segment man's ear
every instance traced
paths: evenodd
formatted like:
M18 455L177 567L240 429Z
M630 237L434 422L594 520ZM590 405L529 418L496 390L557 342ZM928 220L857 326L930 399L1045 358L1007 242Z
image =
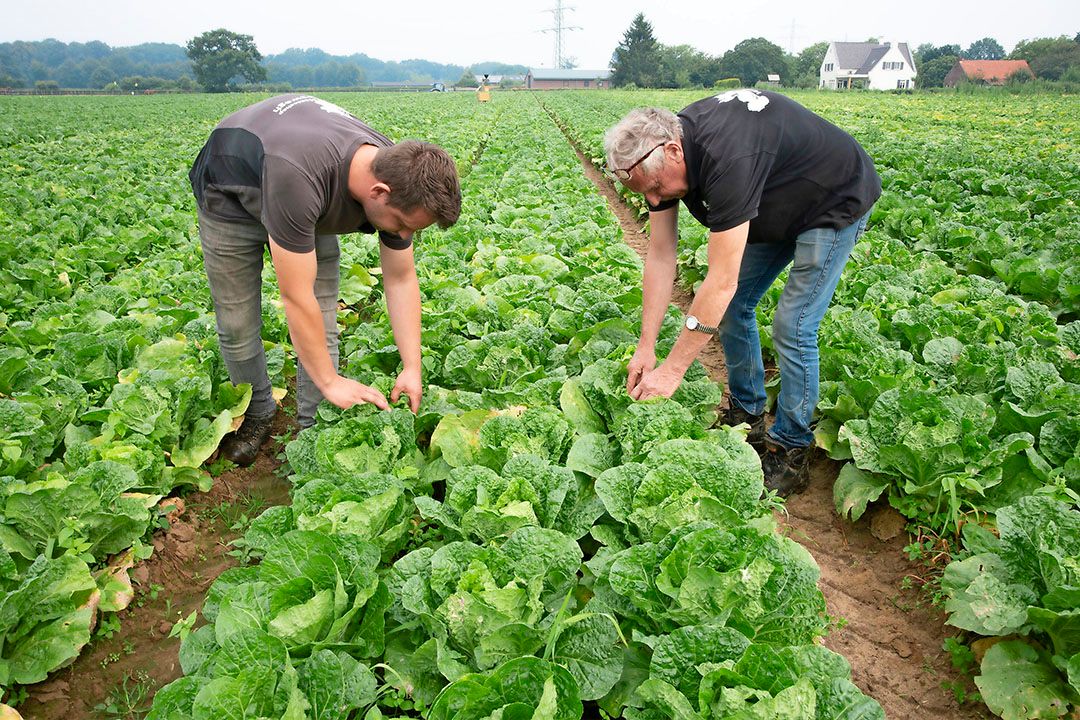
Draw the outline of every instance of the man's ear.
M681 143L673 141L665 145L664 149L665 153L670 153L671 158L676 162L679 163L683 162L684 157L683 150Z
M369 188L369 197L373 200L377 200L385 202L389 197L391 190L387 184L380 182L376 182Z

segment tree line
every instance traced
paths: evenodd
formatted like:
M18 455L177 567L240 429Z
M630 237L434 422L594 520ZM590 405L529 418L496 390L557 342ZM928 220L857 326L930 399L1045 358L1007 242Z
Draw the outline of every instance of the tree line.
M126 48L113 48L101 42L65 43L54 40L0 43L0 87L17 87L141 90L164 89L222 91L253 83L280 90L310 87L361 87L371 82L454 83L478 73L524 75L526 66L489 62L467 67L421 60L386 62L358 53L342 58L317 49L292 49L266 58L259 52L252 37L217 28L191 39L185 47L162 43L149 43ZM823 40L793 54L762 37L747 38L719 56L709 54L688 45L663 45L654 35L652 26L641 13L637 14L610 59L614 86L660 88L711 87L730 85L751 86L776 73L785 87L817 87L820 67L829 43ZM1073 37L1040 38L1022 41L1008 54L995 38L983 38L962 49L960 45L920 44L913 53L918 73L916 80L918 87L938 87L958 59L1026 59L1037 79L1080 83L1080 32Z
M766 81L769 74L779 75L784 86L805 88L818 87L819 70L829 45L827 41L818 42L795 54L789 53L765 38L757 37L744 40L720 55L710 55L687 45L663 45L654 35L652 26L640 12L633 20L611 57L612 85L619 87L678 88L693 87L709 88L727 84L749 86ZM1043 38L1022 41L1008 54L996 39L988 37L975 41L964 50L958 45L921 44L912 52L918 73L916 81L919 87L941 87L947 74L958 59L1027 59L1035 76L1044 80L1080 82L1080 32L1074 37ZM878 42L878 38L869 38L867 42Z
M162 43L150 43L129 47L112 47L102 42L72 43L49 40L0 43L0 87L144 90L182 90L207 89L198 79L189 50L193 45L211 49L210 56L220 56L214 63L225 70L230 64L247 72L237 72L225 80L225 86L242 82L263 82L276 87L361 87L373 82L452 83L468 69L460 65L438 63L426 60L384 61L359 53L347 56L335 56L318 49L290 49L278 54L261 56L252 38L225 30L213 30L194 38L185 46ZM525 74L525 66L485 61L474 66L475 71L499 74Z

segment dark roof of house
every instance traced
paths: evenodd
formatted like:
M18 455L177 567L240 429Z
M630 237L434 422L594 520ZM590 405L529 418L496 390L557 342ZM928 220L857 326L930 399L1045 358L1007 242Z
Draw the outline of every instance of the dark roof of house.
M889 50L890 44L885 44L862 42L835 42L838 69L855 70L857 74L867 74ZM897 45L909 66L914 69L915 66L907 43L898 43Z
M857 74L867 74L891 48L885 45L881 45L871 48L869 52L857 70Z
M427 81L373 81L369 84L374 87L430 87L435 83Z
M583 80L606 79L610 78L611 72L609 69L600 70L578 69L561 69L539 68L530 68L529 73L533 79L540 80Z
M861 67L867 57L875 47L879 46L875 43L835 42L834 45L836 49L838 68L847 69L856 69Z

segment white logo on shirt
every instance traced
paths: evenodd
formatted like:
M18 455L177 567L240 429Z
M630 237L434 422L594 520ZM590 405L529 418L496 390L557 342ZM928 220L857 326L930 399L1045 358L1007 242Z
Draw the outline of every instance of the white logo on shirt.
M738 100L746 104L747 109L752 112L759 112L765 108L769 103L769 99L757 90L747 89L740 89L722 93L716 96L717 103L726 103L734 100Z
M309 103L316 103L324 111L331 114L337 114L348 117L352 117L351 114L342 108L334 104L313 96L300 96L278 104L273 110L274 114L283 115L294 106Z

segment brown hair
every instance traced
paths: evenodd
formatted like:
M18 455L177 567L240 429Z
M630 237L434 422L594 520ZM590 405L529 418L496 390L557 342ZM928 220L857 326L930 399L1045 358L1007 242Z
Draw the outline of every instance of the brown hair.
M448 228L459 219L461 204L461 194L456 164L446 151L437 145L416 140L405 140L397 144L379 149L372 163L371 170L377 180L389 186L391 190L388 202L392 206L408 213L420 206L433 215L440 228Z

